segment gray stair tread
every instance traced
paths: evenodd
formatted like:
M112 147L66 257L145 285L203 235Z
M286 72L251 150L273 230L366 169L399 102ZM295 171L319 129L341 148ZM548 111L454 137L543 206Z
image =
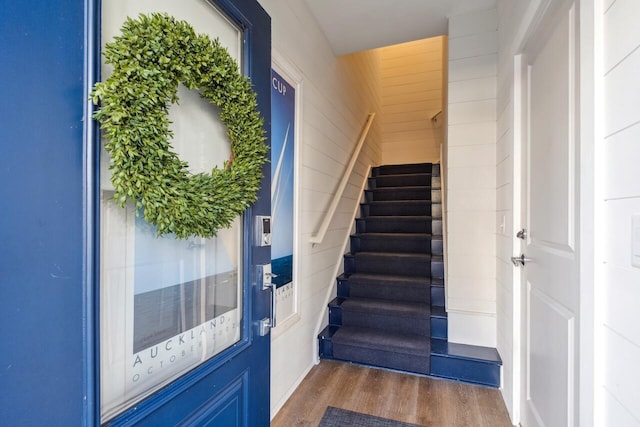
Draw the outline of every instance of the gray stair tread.
M442 278L431 278L431 285L433 286L444 287L444 279Z
M350 327L342 327L332 336L333 345L347 345L396 352L421 356L425 356L429 354L430 350L430 338L417 335L411 335L383 332L366 328Z
M434 258L438 257L430 254L414 253L387 252L358 252L352 255L359 257L389 257L412 258L417 258L427 260Z
M373 216L368 216L364 218L357 218L363 220L370 220L389 221L393 221L402 220L406 221L413 220L422 220L426 221L435 220L441 220L441 218L434 218L430 216L419 215L371 215Z
M442 235L434 235L430 233L396 233L374 232L367 233L358 233L351 236L356 237L363 239L372 238L399 239L429 239L433 240L442 239Z
M368 281L377 282L394 282L417 286L427 286L431 285L432 279L427 277L413 276L387 275L381 274L353 273L347 277L350 282L364 282Z
M403 205L401 206L410 205L441 205L441 201L434 201L427 199L402 199L400 200L378 200L361 203L361 205Z
M432 172L413 172L409 173L401 173L387 174L379 175L373 178L377 178L382 176L385 177L405 177L426 176L432 176Z
M473 360L498 364L502 364L501 358L495 348L455 343L451 343L446 340L438 339L432 339L432 354L444 357Z
M445 307L432 305L431 308L431 315L435 317L447 317L447 313L446 312Z
M405 186L383 187L371 189L367 189L364 191L375 192L384 192L404 190L419 190L421 189L425 191L436 190L441 190L440 186L429 186L420 185L416 186Z
M431 316L430 304L418 302L408 302L366 298L360 298L352 297L342 302L341 307L343 310L347 310L351 312L358 312L398 317L413 318L426 318Z

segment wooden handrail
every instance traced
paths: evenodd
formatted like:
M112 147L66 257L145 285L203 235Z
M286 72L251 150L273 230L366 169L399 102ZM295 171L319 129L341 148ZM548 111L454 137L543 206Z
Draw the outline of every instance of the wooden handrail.
M332 200L326 215L317 232L311 236L310 241L313 245L319 244L323 241L331 221L332 220L350 177L370 128L376 113L370 113L364 126L357 144L354 150L337 189Z

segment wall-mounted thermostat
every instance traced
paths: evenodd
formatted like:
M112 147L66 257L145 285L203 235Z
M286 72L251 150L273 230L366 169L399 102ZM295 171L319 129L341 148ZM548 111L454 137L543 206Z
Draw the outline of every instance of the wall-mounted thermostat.
M256 238L256 246L270 246L272 241L271 230L271 216L256 216L256 228L255 232Z

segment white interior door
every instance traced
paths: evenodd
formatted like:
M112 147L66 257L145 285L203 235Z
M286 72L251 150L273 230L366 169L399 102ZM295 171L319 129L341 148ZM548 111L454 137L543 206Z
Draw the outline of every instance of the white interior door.
M521 401L522 427L544 426L549 427L577 425L578 351L577 318L579 307L578 199L578 167L576 102L577 76L576 69L577 35L575 2L571 1L546 2L549 6L542 16L528 40L522 54L517 60L521 83L522 119L522 228L527 230L521 245L521 254L528 258L521 267L522 325L522 359L523 375Z

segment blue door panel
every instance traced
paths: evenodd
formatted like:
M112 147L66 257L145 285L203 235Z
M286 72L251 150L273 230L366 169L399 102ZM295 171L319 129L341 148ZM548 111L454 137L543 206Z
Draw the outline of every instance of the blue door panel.
M134 425L141 426L207 425L234 426L269 426L269 398L265 399L265 390L268 396L269 385L268 370L263 369L263 361L268 360L269 348L254 344L249 351L243 353L222 369L217 369L210 374L200 378L186 387L178 381L110 423L109 427ZM238 370L237 366L243 366L244 370ZM256 364L256 355L260 360ZM230 420L238 420L238 424ZM213 423L217 419L219 423Z
M83 201L83 115L84 1L65 1L53 2L3 2L0 18L0 76L2 99L0 103L0 201L2 220L0 230L0 334L2 341L0 356L0 420L7 425L79 425L87 414L87 382L85 376L89 371L84 364L86 328L83 303L84 292Z
M270 295L255 284L254 265L269 263L271 258L270 247L253 247L253 227L255 215L270 215L270 165L266 163L263 167L263 179L256 203L245 212L244 278L252 284L247 289L244 298L244 316L251 319L240 344L242 351L228 350L234 355L220 367L214 359L202 365L113 420L108 424L114 426L124 425L157 426L190 425L251 426L268 426L270 418L269 390L270 386L270 336L258 337L258 320L269 315ZM258 107L265 122L265 129L270 137L270 95L271 35L270 18L255 0L213 0L215 4L228 14L245 31L244 72L250 76L253 87L257 94ZM235 388L239 378L243 378L239 389ZM243 396L233 395L228 390L235 390ZM226 359L224 353L216 358Z
M0 424L27 426L34 425L90 426L99 424L99 375L95 331L99 330L94 313L99 302L92 299L98 285L91 273L98 249L91 243L96 231L93 214L96 210L92 151L97 148L92 136L88 91L94 81L91 66L99 61L94 52L100 24L94 16L100 2L92 0L62 0L55 2L4 2L0 22L0 78L3 100L0 104L0 139L2 146L0 161L0 196L2 211L0 234L0 333ZM246 314L253 319L248 348L221 366L202 366L149 398L116 422L127 420L145 425L171 425L190 420L202 425L269 425L269 364L270 337L257 337L255 320L268 315L269 295L252 286ZM246 22L248 39L246 52L251 79L258 94L259 107L269 130L270 118L270 19L255 0L223 0L218 2L224 10ZM257 202L248 215L270 215L269 181L265 181ZM247 249L245 262L255 265L270 262L269 247ZM265 176L269 177L269 165L264 165Z

